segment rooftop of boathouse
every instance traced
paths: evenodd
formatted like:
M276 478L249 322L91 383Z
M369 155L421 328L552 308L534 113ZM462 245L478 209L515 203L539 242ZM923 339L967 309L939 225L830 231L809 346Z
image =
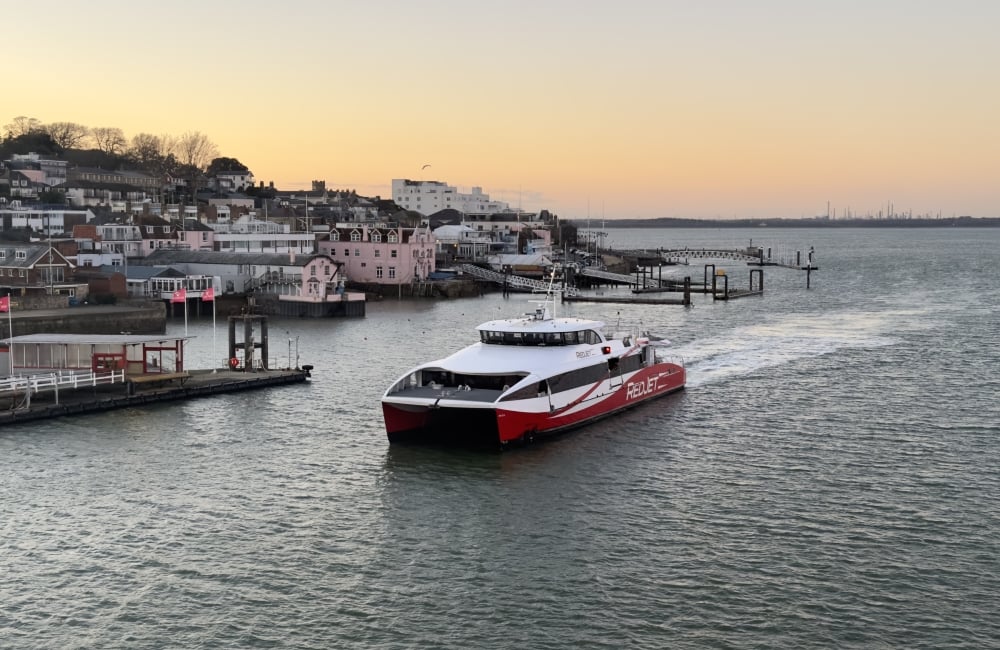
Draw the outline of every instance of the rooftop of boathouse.
M107 370L125 370L130 374L148 372L152 369L180 371L184 369L183 343L192 338L188 336L127 334L108 335L92 334L38 333L0 339L0 356L6 357L6 363L0 362L0 372L21 373L29 374L59 370L87 370L95 372Z

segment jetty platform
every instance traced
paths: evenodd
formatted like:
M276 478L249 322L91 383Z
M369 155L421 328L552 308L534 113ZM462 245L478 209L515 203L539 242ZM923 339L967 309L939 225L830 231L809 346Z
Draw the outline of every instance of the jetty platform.
M69 416L97 413L132 407L305 382L309 379L311 367L299 369L242 371L238 370L196 370L178 373L148 373L137 377L120 375L103 382L76 381L74 385L52 381L46 382L46 377L36 377L34 385L9 384L0 387L0 426L4 425Z

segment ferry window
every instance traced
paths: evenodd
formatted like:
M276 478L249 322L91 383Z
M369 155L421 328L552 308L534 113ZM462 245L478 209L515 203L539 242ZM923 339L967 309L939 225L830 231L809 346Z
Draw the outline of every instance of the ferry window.
M554 393L592 384L605 379L608 377L608 366L605 362L596 365L565 373L556 376L549 379L549 383L552 391Z
M504 341L504 336L502 332L496 331L486 331L482 332L482 340L485 342L495 344L502 344Z
M566 345L573 345L578 343L578 332L566 332L562 334Z
M538 383L533 383L514 392L503 397L501 401L508 401L515 400L530 399L538 397L540 393L544 393L544 387Z
M424 372L425 385L429 386L434 385L445 385L447 378L446 373L438 371L439 372Z
M642 360L641 356L637 354L634 354L621 358L620 363L620 369L622 374L634 372L642 367Z
M562 345L563 343L562 334L558 332L545 333L545 345Z

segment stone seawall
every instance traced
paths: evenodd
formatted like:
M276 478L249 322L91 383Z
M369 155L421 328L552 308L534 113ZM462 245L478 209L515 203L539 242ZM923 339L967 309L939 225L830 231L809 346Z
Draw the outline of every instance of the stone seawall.
M14 336L45 333L76 334L119 334L123 332L134 334L161 334L166 332L166 311L164 302L156 301L141 306L113 305L92 305L62 308L19 311L15 309L10 315L9 322L6 314L0 314L0 333L5 337L10 334L8 324L12 325Z

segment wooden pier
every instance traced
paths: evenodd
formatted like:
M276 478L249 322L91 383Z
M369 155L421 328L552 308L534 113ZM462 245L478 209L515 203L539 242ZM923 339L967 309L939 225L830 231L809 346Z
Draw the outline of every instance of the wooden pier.
M803 266L801 250L790 257L784 254L772 255L772 249L752 245L745 248L681 249L598 249L598 257L606 261L609 257L619 259L601 268L579 262L564 264L559 290L564 302L587 302L676 305L691 305L691 293L709 294L716 300L732 300L745 297L764 295L763 267L770 266L806 271L806 287L810 288L811 272L819 269L814 260L814 250L811 246L807 254L807 263ZM703 283L691 282L690 275L681 280L663 277L662 267L677 264L690 265L692 260L725 259L743 262L750 268L749 288L730 287L730 276L711 263L705 264ZM514 290L541 292L549 290L550 282L489 270L470 263L457 267L464 273L479 280L499 284L505 293ZM632 286L632 296L610 296L596 295L583 289L593 289L602 285ZM655 297L666 293L684 293L684 298Z
M0 352L9 369L9 375L0 379L0 425L107 411L117 409L304 382L311 376L312 365L275 369L269 368L267 316L247 313L229 318L228 367L191 370L185 366L184 356L186 336L162 335L31 334L0 339ZM237 329L242 329L244 340L238 340Z
M31 387L7 389L0 392L0 426L10 424L94 413L241 391L301 383L307 382L312 366L305 366L301 369L275 370L251 372L220 370L196 370L183 373L183 377L175 373L165 373L174 376L163 378L150 374L108 383L98 383L69 388L30 391ZM145 381L147 377L164 381Z
M624 304L670 305L690 305L690 298L675 298L651 297L648 295L629 295L617 296L585 295L579 293L573 296L563 296L563 302L619 303Z

